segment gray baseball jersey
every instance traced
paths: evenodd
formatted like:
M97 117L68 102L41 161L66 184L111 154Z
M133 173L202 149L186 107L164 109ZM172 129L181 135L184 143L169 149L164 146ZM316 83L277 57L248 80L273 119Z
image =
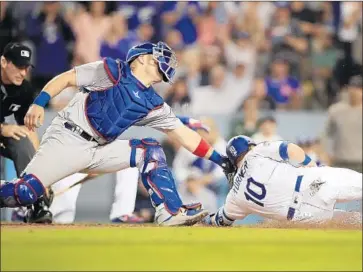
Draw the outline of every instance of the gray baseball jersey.
M93 136L100 144L103 144L102 140L91 127L88 122L85 112L85 102L88 94L84 92L79 92L59 114L54 120L44 135L39 149L34 157L25 170L26 173L33 174L38 177L46 187L74 173L80 172L93 173L100 173L115 172L130 167L130 160L131 148L128 140L117 140L105 145L99 145L94 142L88 141L64 127L66 121L76 124L89 134ZM113 85L108 76L101 61L91 63L75 67L77 87L85 87L90 91L101 91L110 87ZM177 117L165 102L162 107L149 113L149 114L135 125L140 126L146 126L161 130L171 130L183 124ZM143 152L141 149L136 152L136 162L138 165L142 164L143 158Z
M105 72L103 61L97 61L95 62L75 67L77 87L85 87L90 91L100 91L111 87L113 84L109 78L106 71ZM99 137L90 126L85 115L85 101L88 95L87 93L80 92L75 95L66 108L59 112L59 115L63 118L79 126L89 134L93 136L100 141L102 140ZM135 124L135 126L146 126L161 130L171 130L183 124L175 115L170 107L165 102L161 108L151 112L143 119Z

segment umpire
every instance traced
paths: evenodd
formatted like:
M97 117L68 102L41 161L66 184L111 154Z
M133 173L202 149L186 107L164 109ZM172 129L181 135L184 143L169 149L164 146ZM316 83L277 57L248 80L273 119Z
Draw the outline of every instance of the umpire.
M36 95L36 91L25 78L30 70L31 65L31 57L32 53L30 48L19 43L9 43L6 46L1 57L0 86L1 90L0 95L1 102L0 117L1 128L0 133L0 155L13 160L16 170L18 178L19 177L34 155L39 145L38 137L35 131L28 130L24 125L24 118ZM7 124L4 117L14 115L17 124ZM37 217L50 216L49 212L44 211L41 209L36 209L41 211L42 215ZM38 203L41 207L44 203Z
M35 154L35 149L38 144L36 132L29 131L24 125L24 117L35 96L35 91L30 84L25 78L31 66L31 50L26 46L16 43L7 44L1 57L1 70L0 85L1 91L0 95L1 103L0 119L1 127L1 131L0 141L1 145L0 154L14 161L15 166L18 177L25 168ZM17 125L5 123L5 117L14 115Z

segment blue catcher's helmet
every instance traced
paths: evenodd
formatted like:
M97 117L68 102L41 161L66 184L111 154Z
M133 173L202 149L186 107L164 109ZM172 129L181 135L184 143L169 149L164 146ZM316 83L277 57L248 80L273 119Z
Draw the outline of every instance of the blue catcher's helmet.
M227 144L226 153L230 161L236 166L236 162L240 155L248 151L250 145L256 145L256 143L249 137L241 135L233 137L229 140Z
M171 83L173 82L173 77L174 77L177 65L177 61L176 56L172 49L164 42L158 42L157 44L149 43L144 43L133 47L129 49L128 54L127 52L126 62L129 63L139 56L146 54L152 54L154 59L158 62L159 70L163 76L163 81Z

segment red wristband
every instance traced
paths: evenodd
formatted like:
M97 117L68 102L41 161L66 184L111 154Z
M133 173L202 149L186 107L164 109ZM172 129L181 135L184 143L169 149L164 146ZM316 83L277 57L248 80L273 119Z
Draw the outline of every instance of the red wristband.
M211 146L202 138L198 146L194 151L193 154L202 158L205 157L205 156L209 150Z

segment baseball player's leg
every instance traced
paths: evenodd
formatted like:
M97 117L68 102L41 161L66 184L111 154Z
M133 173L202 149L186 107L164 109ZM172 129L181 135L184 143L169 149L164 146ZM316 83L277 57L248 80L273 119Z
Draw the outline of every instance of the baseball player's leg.
M114 194L114 200L111 211L110 216L110 221L115 220L120 217L125 215L130 216L134 213L136 197L137 192L137 188L139 176L139 172L137 168L128 168L117 172L116 177L116 184Z
M22 138L21 136L20 140L16 140L12 138L5 137L1 137L0 143L1 141L4 146L0 148L0 154L3 156L13 160L18 177L19 176L32 159L35 153L35 149L32 143L28 137Z
M349 169L341 168L325 167L321 167L319 176L321 177L322 181L326 181L326 184L323 185L318 193L326 203L333 202L345 202L355 200L362 200L362 174L358 172Z
M156 221L161 224L166 225L179 225L194 224L199 221L207 215L207 211L200 209L201 205L199 203L195 205L183 205L179 195L177 192L174 179L171 172L167 166L165 155L159 143L153 139L148 138L141 140L133 140L129 141L123 140L118 140L106 146L98 148L90 166L84 170L88 173L100 173L115 172L130 167L138 167L140 172L142 182L149 193L152 202L156 210ZM182 213L179 211L186 211Z
M27 206L35 203L37 199L46 195L46 190L45 188L62 179L87 167L91 161L96 143L86 141L82 138L65 129L62 124L53 123L48 129L43 138L40 146L35 155L22 174L22 177L15 182L8 182L0 188L0 205L4 207L8 207Z
M239 220L244 218L248 215L238 203L237 199L238 195L234 195L236 194L230 192L227 196L225 203L225 205L220 208L219 209L215 214L210 215L210 220L209 224L217 226L231 226L234 222L235 220Z
M50 207L50 211L52 212L53 216L53 220L55 223L68 224L73 223L76 213L76 206L77 198L81 188L81 184L75 186L61 194L57 196L57 193L71 186L81 180L87 176L87 174L77 173L63 179L57 183L53 184L52 188L56 195Z

